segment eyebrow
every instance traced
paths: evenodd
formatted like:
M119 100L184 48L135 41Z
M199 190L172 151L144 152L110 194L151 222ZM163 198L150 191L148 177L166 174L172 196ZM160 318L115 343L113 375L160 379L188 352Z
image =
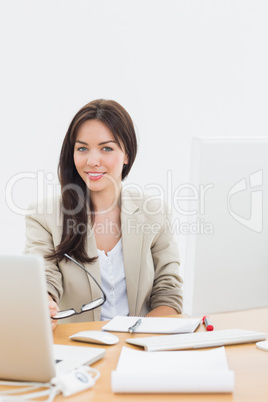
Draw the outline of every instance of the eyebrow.
M108 140L110 141L105 141L98 144L100 145L104 145L108 143L112 143L110 142L115 143L117 142L113 140Z
M112 143L110 142L115 143L117 142L113 140L108 140L110 141L105 141L98 144L99 145L104 145L108 143ZM88 143L78 140L76 140L76 142L81 144L88 145Z

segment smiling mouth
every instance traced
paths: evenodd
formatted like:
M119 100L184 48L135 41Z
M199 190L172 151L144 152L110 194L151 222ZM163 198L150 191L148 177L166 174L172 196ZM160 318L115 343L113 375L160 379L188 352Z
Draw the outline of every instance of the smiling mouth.
M98 180L103 177L104 174L105 176L105 173L96 173L86 172L86 173L90 180Z

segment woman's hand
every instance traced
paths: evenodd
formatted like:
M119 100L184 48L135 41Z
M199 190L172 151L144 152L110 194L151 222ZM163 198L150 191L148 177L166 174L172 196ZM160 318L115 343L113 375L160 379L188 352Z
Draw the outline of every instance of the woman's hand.
M50 313L50 317L52 317L56 315L59 310L59 308L57 304L49 294L48 293L48 298L49 304L48 302ZM57 320L51 319L51 323L52 329L53 330L55 329L57 324Z

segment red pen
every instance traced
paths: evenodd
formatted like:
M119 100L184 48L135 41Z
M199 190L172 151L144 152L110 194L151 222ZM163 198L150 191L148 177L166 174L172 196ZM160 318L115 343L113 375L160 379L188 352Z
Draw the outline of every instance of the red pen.
M213 326L211 321L209 317L208 316L204 316L202 320L206 327L207 332L208 331L210 331L214 330L214 326Z

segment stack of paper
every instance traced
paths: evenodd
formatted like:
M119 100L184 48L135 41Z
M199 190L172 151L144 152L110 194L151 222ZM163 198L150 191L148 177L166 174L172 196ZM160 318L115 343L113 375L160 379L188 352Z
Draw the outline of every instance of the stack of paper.
M112 372L111 382L112 386L112 391L116 393L222 393L227 393L234 391L234 372L229 370L224 347L203 351L192 351L152 352L138 351L123 346L116 370Z
M141 324L135 329L135 333L157 333L162 334L189 333L194 332L200 323L202 318L195 319L191 318L184 318L162 317L145 317L123 316L116 316L108 323L102 327L103 330L121 332L128 332L128 328L134 325L137 320L141 318Z

